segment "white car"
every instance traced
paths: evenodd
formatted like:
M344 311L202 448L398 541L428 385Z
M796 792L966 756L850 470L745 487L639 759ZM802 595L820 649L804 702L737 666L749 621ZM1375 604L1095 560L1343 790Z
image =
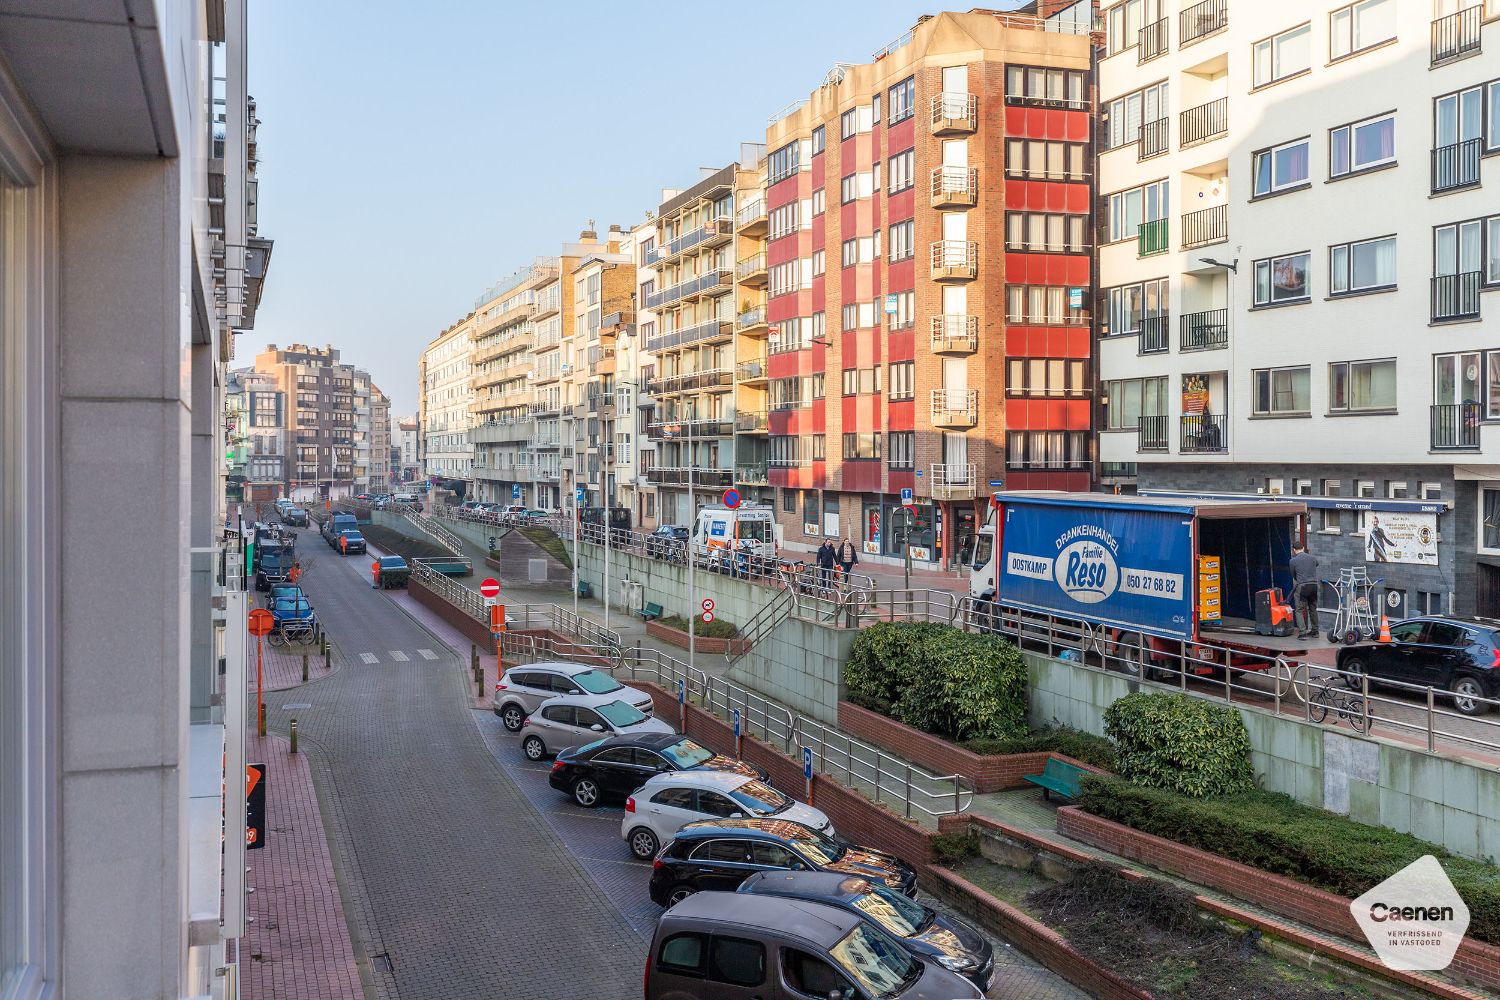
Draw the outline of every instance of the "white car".
M529 761L539 761L566 748L617 735L642 735L650 733L676 733L675 729L666 723L646 715L614 694L598 695L566 695L545 700L522 724L522 752Z
M563 695L607 695L626 702L647 716L654 715L654 704L650 695L638 689L622 685L610 675L590 665L565 661L544 661L510 667L496 684L493 696L493 710L510 732L519 732L526 717L536 711L546 700ZM520 627L507 617L507 628Z
M665 772L651 777L627 799L620 834L636 857L648 861L688 823L719 818L774 818L795 822L830 837L835 831L827 815L814 807L794 800L759 780L733 772Z

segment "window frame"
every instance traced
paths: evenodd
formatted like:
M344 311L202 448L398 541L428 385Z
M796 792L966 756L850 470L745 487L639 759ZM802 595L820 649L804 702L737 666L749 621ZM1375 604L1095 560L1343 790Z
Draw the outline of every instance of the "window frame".
M1067 183L1086 181L1089 177L1089 143L1057 139L1007 136L1005 140L1004 170L1007 179L1063 182ZM1047 165L1051 148L1055 146L1062 147L1064 164L1061 173L1054 174ZM1040 165L1034 165L1031 161L1039 145L1043 161ZM1076 154L1078 166L1075 171L1067 162ZM1017 157L1012 156L1012 151L1018 146L1021 154Z
M1393 3L1397 0L1356 0L1341 7L1328 12L1329 64L1338 63L1355 57L1398 40L1399 32L1394 33L1387 37L1356 48L1353 46L1356 9L1379 3ZM1348 51L1336 55L1334 51L1335 40L1335 17L1348 11L1350 15L1349 25L1350 31Z
M1012 106L1063 108L1074 110L1088 110L1087 71L1054 67L1044 67L1008 62L1005 68L1005 104ZM1063 96L1061 100L1047 96L1048 74L1062 73L1063 87ZM1031 71L1041 71L1043 75L1043 94L1039 96L1030 93ZM1075 78L1078 83L1081 96L1077 101L1069 97L1070 84ZM1012 73L1020 73L1020 92L1012 92L1011 83Z
M1328 131L1328 145L1327 149L1329 180L1339 180L1399 165L1394 133L1397 112L1394 109L1332 127ZM1387 120L1391 121L1393 130L1392 153L1390 157L1362 165L1355 165L1355 131L1359 128ZM1338 147L1337 135L1341 132L1347 133L1347 159L1349 169L1335 173L1335 151Z
M893 85L887 89L887 107L889 114L887 125L892 125L911 117L915 114L915 79L913 75ZM904 102L898 102L897 98L898 94L905 98Z
M1367 359L1333 362L1328 363L1328 394L1327 413L1334 414L1360 415L1365 414L1390 414L1398 412L1398 392L1399 386L1395 369L1397 357ZM1393 397L1389 406L1352 406L1352 377L1355 366L1385 365L1393 366L1392 384ZM1334 376L1337 369L1344 369L1344 391L1345 399L1342 405L1338 405L1334 384Z
M1342 298L1395 290L1399 273L1399 264L1389 283L1365 286L1356 288L1352 282L1354 271L1354 248L1362 246L1389 241L1395 244L1398 235L1391 233L1383 236L1330 245L1328 249L1328 294L1330 298ZM1345 286L1342 290L1334 289L1336 273L1335 252L1344 250L1345 261L1343 267Z
M1281 254L1256 260L1252 264L1252 308L1256 309L1271 308L1309 302L1311 298L1313 280L1311 272L1311 250ZM1305 292L1297 297L1279 299L1275 298L1274 268L1278 262L1292 259L1302 257L1307 259L1306 269ZM1260 267L1264 264L1269 268L1268 288L1270 297L1262 303L1259 298L1259 279Z
M1312 405L1311 394L1311 365L1294 365L1252 369L1251 411L1254 418L1293 418L1310 417ZM1277 409L1274 404L1277 391L1274 380L1275 376L1280 373L1293 373L1302 373L1306 379L1307 405L1306 409ZM1260 380L1263 375L1271 380L1267 386L1271 407L1264 410L1260 404L1261 391Z
M1500 546L1485 546L1485 493L1500 493L1500 487L1486 486L1481 484L1478 489L1478 495L1476 499L1476 552L1487 555L1500 555Z
M1311 184L1311 136L1309 135L1252 151L1251 178L1251 202L1309 188ZM1276 172L1277 154L1300 145L1305 147L1304 157L1306 172L1302 179L1277 185L1275 176ZM1263 158L1270 170L1270 185L1265 192L1260 191L1258 182Z
M1312 64L1311 44L1312 40L1312 25L1310 20L1252 42L1252 54L1250 64L1252 72L1252 93L1311 72ZM1284 38L1299 32L1306 32L1308 39L1308 65L1291 73L1278 73L1276 64L1277 54L1277 43ZM1272 75L1269 79L1262 81L1256 79L1258 50L1261 45L1270 45L1270 70Z

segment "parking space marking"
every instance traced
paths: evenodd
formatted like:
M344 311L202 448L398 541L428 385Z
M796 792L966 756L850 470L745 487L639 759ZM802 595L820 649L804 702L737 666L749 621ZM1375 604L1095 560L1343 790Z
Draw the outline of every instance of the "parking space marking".
M438 655L433 651L425 648L417 650L418 654L425 660L434 660L438 659Z
M366 664L374 665L378 663L378 657L373 653L365 652L360 654L361 660Z
M409 662L409 657L405 652L397 650L387 651L387 655L391 657L394 660L400 662Z

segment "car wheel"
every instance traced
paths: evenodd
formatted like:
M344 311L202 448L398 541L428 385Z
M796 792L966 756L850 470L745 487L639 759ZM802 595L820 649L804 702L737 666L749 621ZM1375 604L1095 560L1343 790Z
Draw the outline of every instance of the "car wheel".
M590 779L584 778L574 783L572 794L575 802L580 806L587 808L592 808L598 805L600 797L600 792L596 783Z
M696 892L692 887L684 884L678 884L672 891L668 897L667 906L669 908L681 902Z
M535 736L528 736L523 742L522 747L523 753L528 760L538 761L546 757L546 747L542 740Z
M1450 688L1454 696L1454 705L1460 713L1473 716L1485 714L1491 708L1483 699L1485 695L1482 685L1476 678L1468 676L1460 676L1451 683Z
M509 732L517 732L523 727L525 715L518 705L508 704L498 711L504 726Z
M628 842L633 855L637 858L643 860L652 860L659 851L659 843L657 837L648 829L641 826L631 831Z

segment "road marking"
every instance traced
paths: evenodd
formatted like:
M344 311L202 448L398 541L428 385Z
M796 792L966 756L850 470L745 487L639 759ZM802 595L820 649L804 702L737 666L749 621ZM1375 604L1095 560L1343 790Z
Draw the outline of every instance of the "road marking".
M420 649L416 652L425 660L434 660L438 659L438 655L433 651L429 649Z
M409 661L408 655L402 651L397 650L393 651L388 651L388 656L399 662L405 662Z
M377 656L372 653L367 652L359 654L364 664L375 664L379 662Z

